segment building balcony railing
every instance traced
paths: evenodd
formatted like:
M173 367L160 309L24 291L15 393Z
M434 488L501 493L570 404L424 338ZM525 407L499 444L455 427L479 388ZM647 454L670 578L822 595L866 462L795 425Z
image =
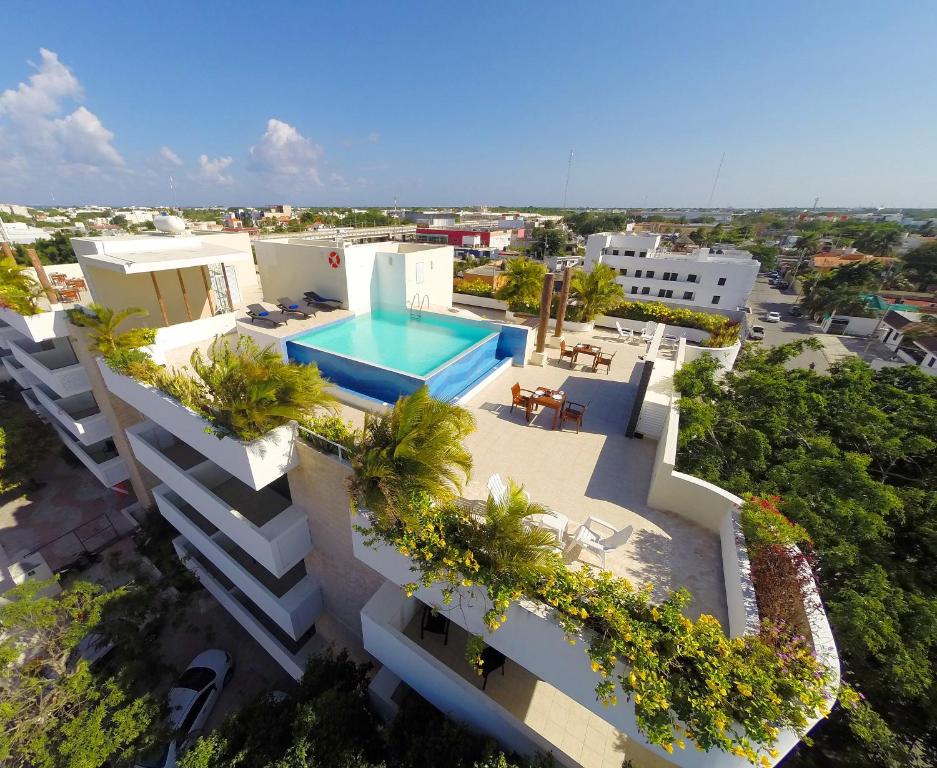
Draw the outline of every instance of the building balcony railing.
M26 389L32 388L40 381L34 376L19 362L14 355L9 354L3 356L0 360L9 375L21 388Z
M21 315L8 308L0 307L0 320L31 341L39 342L57 337L62 337L68 335L69 323L65 307L61 305L56 305L53 309L40 312L34 315Z
M11 341L11 347L14 357L32 374L47 387L61 397L69 397L91 389L86 369L77 359L67 338L55 338L38 343L22 339Z
M278 427L259 439L248 443L226 436L220 439L211 433L212 426L204 419L161 391L127 376L115 373L102 359L99 364L108 389L154 422L160 425L220 467L255 490L261 489L297 465L298 457L295 447L296 429L294 424Z
M307 574L304 562L298 563L279 579L273 576L166 485L160 485L153 489L154 498L162 516L215 566L282 630L294 640L301 638L311 627L322 610L321 587Z
M314 624L299 641L294 641L287 637L218 569L214 566L194 547L182 535L173 540L173 545L181 561L196 577L202 585L263 648L297 681L303 676L308 659L323 646L315 637Z
M107 439L91 445L84 445L68 432L53 422L52 424L62 441L72 452L105 487L112 487L129 478L129 472L126 462L119 455L111 440Z
M282 577L311 551L312 544L306 511L292 504L287 491L281 492L280 486L286 486L285 480L256 491L160 426L148 421L133 426L126 431L135 456L142 464L180 496L208 521L275 576Z
M86 392L64 398L56 397L54 393L46 389L40 384L33 388L35 398L58 423L85 445L91 445L112 436L112 431L110 425L91 392Z

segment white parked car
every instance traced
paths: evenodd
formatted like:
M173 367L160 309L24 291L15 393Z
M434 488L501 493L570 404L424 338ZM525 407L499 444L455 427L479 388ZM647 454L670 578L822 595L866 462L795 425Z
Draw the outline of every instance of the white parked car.
M762 340L765 334L765 330L763 326L757 325L753 325L750 329L749 334L749 338L755 340Z
M779 312L773 311L775 312L768 312L765 317L766 322L777 323L781 321L781 317Z
M168 742L153 748L149 753L137 758L136 768L175 768L179 757L195 741L217 701L224 686L229 683L234 672L234 664L231 655L224 650L212 649L203 652L196 656L168 694L169 713L168 724L172 734Z

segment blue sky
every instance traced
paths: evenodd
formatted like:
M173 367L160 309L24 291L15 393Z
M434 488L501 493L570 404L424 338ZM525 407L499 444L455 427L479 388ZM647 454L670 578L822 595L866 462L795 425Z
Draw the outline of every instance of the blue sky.
M162 2L158 13L124 3L29 2L8 8L17 34L6 35L0 53L0 198L8 202L57 203L170 204L169 175L173 176L177 204L291 202L300 205L430 204L561 205L569 151L575 152L567 201L576 206L705 206L721 154L726 154L713 205L809 207L818 194L822 205L937 206L937 10L932 2L627 2L313 3Z

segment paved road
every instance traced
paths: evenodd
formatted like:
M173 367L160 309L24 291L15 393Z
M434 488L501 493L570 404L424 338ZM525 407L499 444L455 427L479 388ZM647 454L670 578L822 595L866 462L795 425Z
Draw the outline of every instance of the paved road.
M816 336L823 346L822 350L807 350L789 363L788 367L807 367L813 362L817 371L826 371L830 364L850 355L857 355L868 361L878 358L889 360L892 353L878 341L854 337L839 336L820 333L819 327L804 317L794 317L788 313L799 297L790 289L783 291L770 287L766 278L757 279L748 303L753 311L752 324L762 325L765 329L765 337L762 343L767 346L776 346L810 336ZM764 320L766 314L772 311L780 312L781 323L769 323Z

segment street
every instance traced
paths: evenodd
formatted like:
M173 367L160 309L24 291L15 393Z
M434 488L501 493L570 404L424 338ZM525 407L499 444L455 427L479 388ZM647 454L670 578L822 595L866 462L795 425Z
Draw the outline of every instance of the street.
M761 325L765 330L763 345L772 347L814 335L824 347L820 350L806 350L787 364L789 368L806 368L813 362L817 371L825 372L832 363L851 355L857 355L868 361L878 358L886 360L891 359L891 352L877 340L820 333L818 326L805 317L795 317L789 314L791 306L795 304L799 297L792 289L782 291L769 285L767 278L759 277L756 281L748 302L752 310L751 324ZM782 316L780 323L770 323L765 320L766 313L776 311Z

